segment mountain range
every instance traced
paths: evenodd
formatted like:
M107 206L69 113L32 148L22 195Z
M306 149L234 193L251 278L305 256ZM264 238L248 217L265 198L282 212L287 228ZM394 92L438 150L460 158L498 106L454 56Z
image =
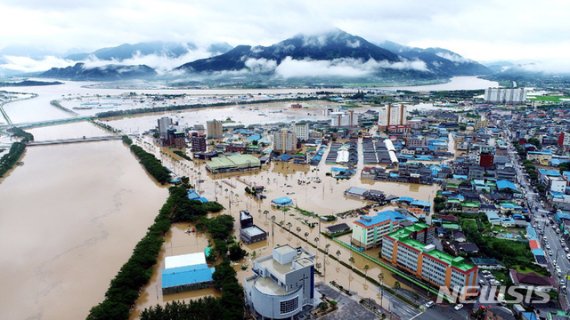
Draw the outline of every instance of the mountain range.
M372 43L361 37L349 34L340 29L315 35L298 35L269 46L239 45L233 48L226 44L215 44L208 48L211 57L185 62L160 76L181 78L204 77L226 75L252 75L274 79L306 78L401 79L438 79L461 75L483 75L491 72L488 68L477 62L465 58L454 52L439 48L429 48L425 49L409 47L392 42ZM90 53L81 53L66 56L67 60L80 61L97 58L99 62L109 61L108 65L92 67L88 64L78 63L73 66L64 68L53 68L40 74L44 77L78 80L110 80L154 77L157 73L153 68L143 65L124 65L120 62L136 57L156 55L168 58L184 58L186 53L197 48L193 43L147 42L100 49Z

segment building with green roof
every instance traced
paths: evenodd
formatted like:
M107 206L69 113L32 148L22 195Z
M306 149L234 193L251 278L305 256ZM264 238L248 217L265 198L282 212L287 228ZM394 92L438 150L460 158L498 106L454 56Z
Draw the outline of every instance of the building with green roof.
M433 242L434 227L423 223L417 223L388 234L383 237L382 243L381 256L397 267L411 273L427 282L437 286L445 286L449 288L471 286L475 286L477 283L478 270L476 266L465 261L464 257L456 257L435 249Z
M260 160L256 157L251 155L237 154L227 156L221 156L213 158L207 163L206 167L209 172L215 173L237 171L244 171L256 169L261 168L261 164Z

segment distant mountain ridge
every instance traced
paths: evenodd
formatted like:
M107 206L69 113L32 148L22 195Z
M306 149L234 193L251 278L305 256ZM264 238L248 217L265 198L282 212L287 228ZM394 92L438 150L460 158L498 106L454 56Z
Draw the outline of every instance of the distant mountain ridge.
M492 72L488 68L477 62L467 59L452 51L440 48L431 48L423 49L404 46L393 42L374 44L361 37L337 29L325 33L310 35L300 34L269 46L239 45L233 48L226 44L213 44L208 49L213 53L218 53L208 58L193 60L174 68L169 76L180 78L198 76L203 77L224 75L224 72L234 72L243 76L247 74L258 77L272 77L276 75L286 77L354 77L384 79L439 79L462 75L486 75ZM197 47L191 43L182 44L156 41L133 44L124 44L116 47L104 48L88 53L69 55L68 59L85 60L91 57L113 64L103 67L89 68L82 64L66 68L53 68L43 73L42 76L79 80L108 77L108 80L151 76L157 72L146 65L129 66L125 64L134 62L128 58L153 54L173 58L184 58L184 53ZM288 68L296 68L295 72L289 72ZM322 72L331 68L335 72Z
M42 77L54 78L57 79L80 80L108 81L113 80L120 80L135 79L150 78L156 76L157 74L155 70L145 65L116 65L112 64L100 67L86 67L84 63L77 63L73 66L62 68L53 68L41 74Z
M246 68L246 59L259 59L274 60L278 66L286 57L296 60L310 59L315 60L330 60L344 58L348 58L365 60L372 59L394 62L399 60L398 56L391 52L375 45L358 36L354 36L342 31L336 31L317 35L299 35L267 47L259 46L240 45L221 55L205 59L198 60L184 64L176 69L181 70L203 72L230 70L240 70Z

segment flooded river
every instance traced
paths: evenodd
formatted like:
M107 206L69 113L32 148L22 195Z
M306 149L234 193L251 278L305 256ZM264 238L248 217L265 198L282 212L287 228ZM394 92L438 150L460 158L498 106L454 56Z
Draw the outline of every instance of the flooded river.
M128 258L134 246L152 222L167 195L166 189L156 186L122 143L115 141L44 147L29 147L22 159L25 165L16 167L0 184L0 249L3 253L0 258L1 271L0 276L0 319L84 319L90 308L101 301L110 281Z

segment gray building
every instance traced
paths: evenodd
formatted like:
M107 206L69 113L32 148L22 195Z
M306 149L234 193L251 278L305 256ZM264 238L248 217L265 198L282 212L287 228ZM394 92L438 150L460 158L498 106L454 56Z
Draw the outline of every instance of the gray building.
M300 247L294 248L289 245L274 247L272 254L255 260L252 268L254 275L246 279L244 284L246 305L251 308L256 318L287 319L299 314L305 307L313 308L315 303L314 291L314 255Z
M158 119L158 126L159 136L162 141L166 140L168 137L168 130L173 124L173 122L171 118L167 117L162 117Z
M223 129L222 122L214 119L215 120L208 121L206 122L207 136L208 139L219 139L223 137Z

